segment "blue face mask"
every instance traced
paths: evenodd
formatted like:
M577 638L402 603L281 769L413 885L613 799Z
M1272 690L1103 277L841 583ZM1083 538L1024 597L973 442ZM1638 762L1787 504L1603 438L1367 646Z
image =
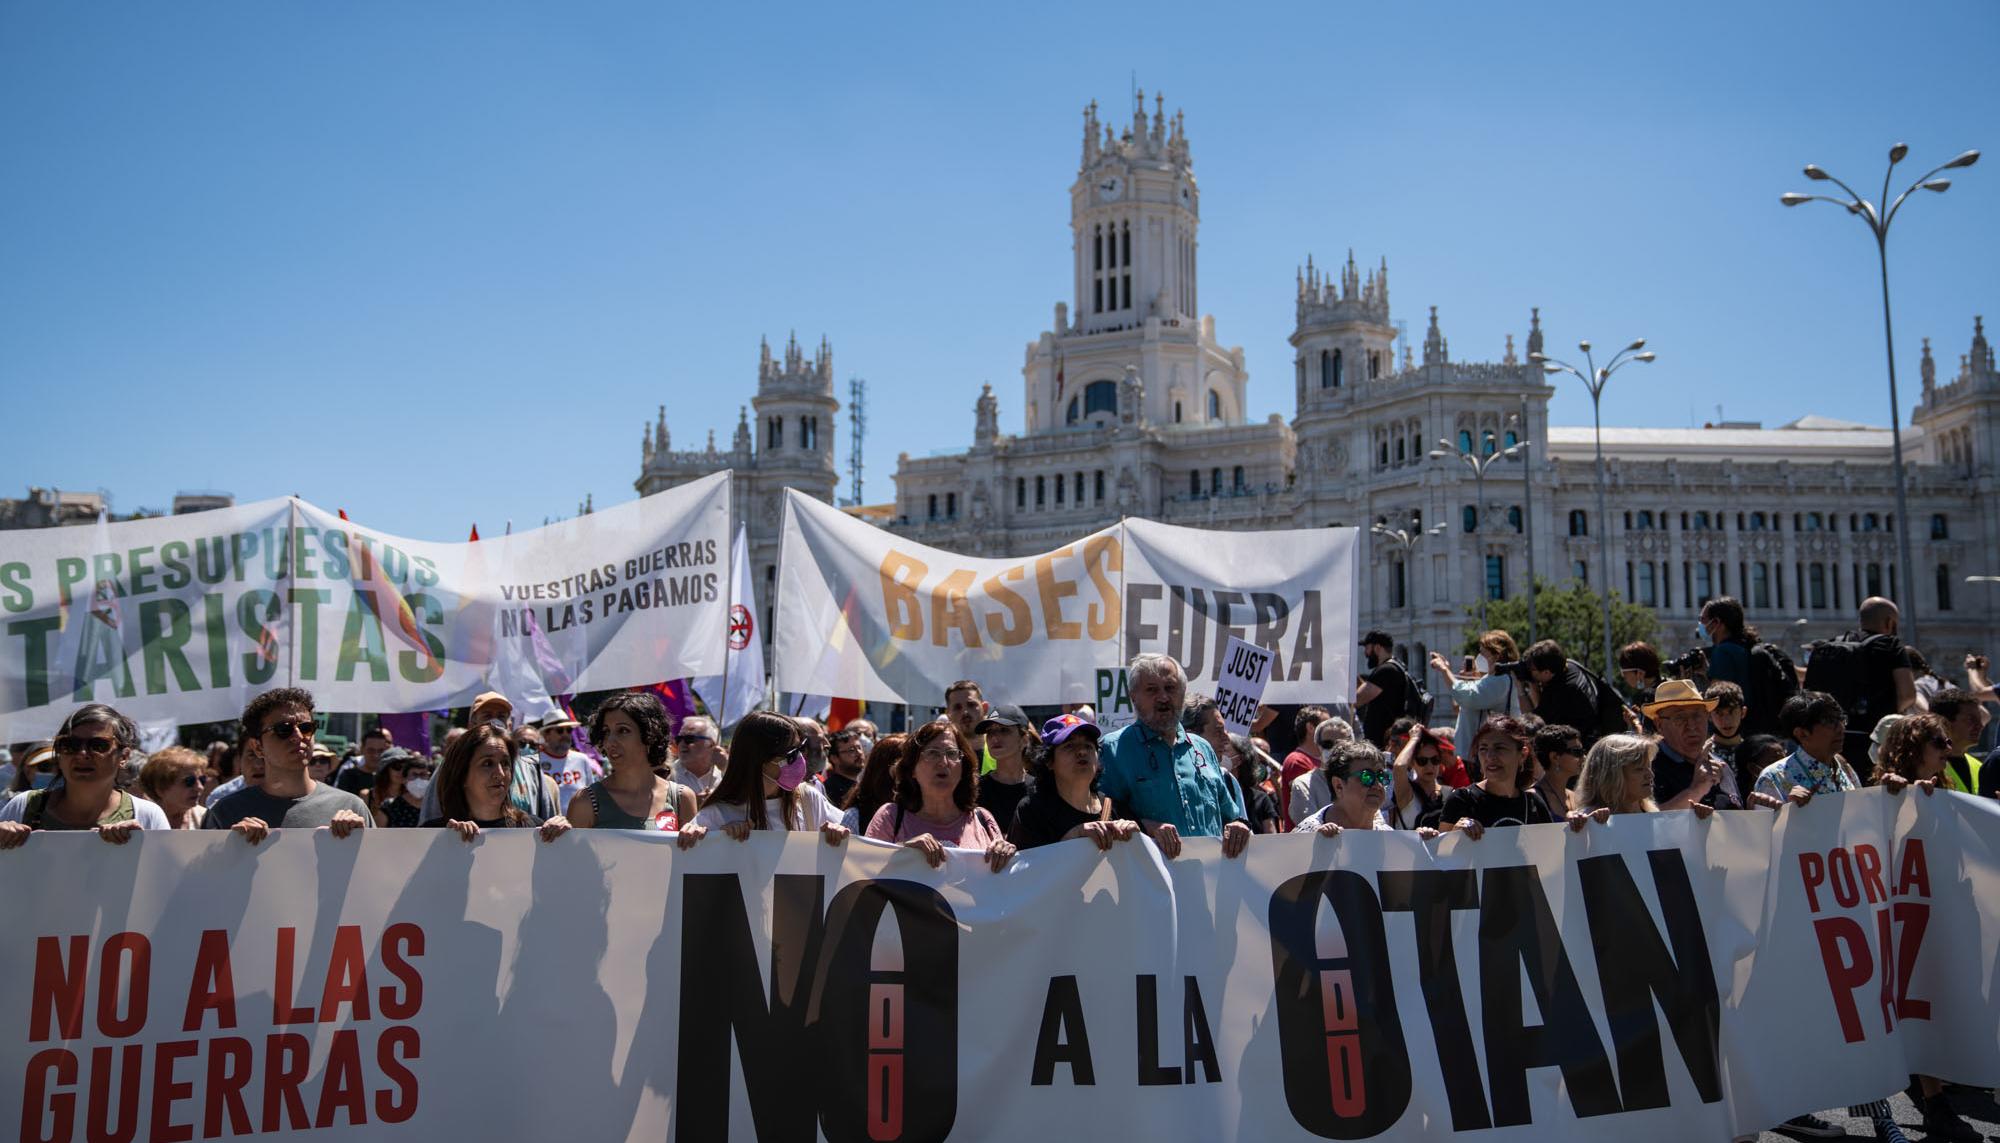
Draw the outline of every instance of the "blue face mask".
M37 771L32 779L30 788L34 790L41 790L52 786L57 776L54 771Z

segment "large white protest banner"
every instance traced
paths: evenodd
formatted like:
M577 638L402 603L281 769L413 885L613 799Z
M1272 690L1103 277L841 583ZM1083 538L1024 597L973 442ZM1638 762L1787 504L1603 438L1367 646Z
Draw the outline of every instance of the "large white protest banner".
M86 836L39 833L0 858L0 979L0 1110L27 1140L213 1138L315 1131L315 1137L854 1140L1139 1138L1596 1140L1646 1143L1721 1138L1899 1090L1914 1072L1985 1086L1999 1079L2000 806L1959 795L1868 791L1781 812L1629 814L1575 834L1558 825L1423 842L1407 831L1258 838L1234 861L1202 838L1169 863L1143 838L1102 853L1083 840L1023 852L999 874L963 851L933 871L913 849L762 832L743 844L715 834L683 853L667 835L583 830L544 844L529 831L490 831L469 845L446 831L279 832L256 848L223 833L145 834L118 848Z
M726 472L643 499L531 531L469 543L434 543L391 536L291 499L99 527L0 532L0 740L47 735L79 702L106 701L141 722L197 722L235 717L250 695L273 686L306 686L328 710L403 711L462 704L489 686L530 707L551 694L618 687L722 671L727 628L730 488Z
M1123 664L1142 650L1168 653L1185 665L1192 690L1210 692L1221 675L1224 649L1232 635L1268 649L1274 660L1265 700L1283 704L1351 695L1354 685L1356 531L1338 528L1222 533L1130 519L1040 555L999 559L964 556L904 540L795 491L788 494L780 557L775 673L778 690L934 705L952 680L974 678L991 697L1024 704L1089 701L1099 669Z

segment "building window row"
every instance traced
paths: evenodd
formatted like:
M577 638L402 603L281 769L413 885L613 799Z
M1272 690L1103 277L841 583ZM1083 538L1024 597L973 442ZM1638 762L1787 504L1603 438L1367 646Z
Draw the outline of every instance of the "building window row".
M1114 312L1131 308L1131 225L1129 221L1098 224L1093 229L1093 313Z
M1037 475L1032 479L1034 509L1043 509L1049 505L1052 485L1054 504L1059 507L1071 502L1080 507L1086 503L1086 487L1090 489L1092 502L1101 503L1105 496L1105 475L1102 469L1093 471L1087 483L1085 473L1079 470L1069 474ZM1028 477L1016 477L1015 509L1025 511L1028 507L1030 482Z

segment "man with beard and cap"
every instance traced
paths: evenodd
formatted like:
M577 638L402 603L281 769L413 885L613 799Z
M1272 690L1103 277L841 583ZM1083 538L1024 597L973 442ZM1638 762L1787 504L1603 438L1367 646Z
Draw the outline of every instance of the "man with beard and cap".
M1387 632L1372 629L1364 635L1360 645L1368 664L1357 683L1355 704L1361 719L1362 735L1379 749L1386 748L1388 732L1396 720L1404 716L1408 705L1409 690L1415 685L1404 665L1393 658L1393 641Z
M1179 856L1182 836L1220 836L1225 858L1239 857L1252 835L1240 789L1207 741L1186 731L1180 721L1186 693L1186 676L1180 665L1169 656L1147 652L1134 657L1128 668L1129 691L1137 721L1108 735L1103 741L1101 789L1140 823L1167 859Z
M603 766L574 748L573 734L579 723L560 709L544 716L539 725L541 735L543 764L551 780L555 782L562 812L566 814L569 803L574 794L603 776Z

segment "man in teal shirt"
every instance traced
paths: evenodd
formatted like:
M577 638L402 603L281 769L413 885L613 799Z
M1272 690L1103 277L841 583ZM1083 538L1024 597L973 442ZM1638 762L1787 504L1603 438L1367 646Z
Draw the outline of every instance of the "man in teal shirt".
M1149 653L1136 656L1128 667L1128 686L1138 721L1106 736L1101 751L1101 790L1113 800L1121 813L1137 819L1165 856L1171 859L1180 854L1182 836L1220 836L1224 857L1238 857L1251 836L1241 793L1207 742L1184 731L1179 720L1187 689L1183 669L1169 656Z

